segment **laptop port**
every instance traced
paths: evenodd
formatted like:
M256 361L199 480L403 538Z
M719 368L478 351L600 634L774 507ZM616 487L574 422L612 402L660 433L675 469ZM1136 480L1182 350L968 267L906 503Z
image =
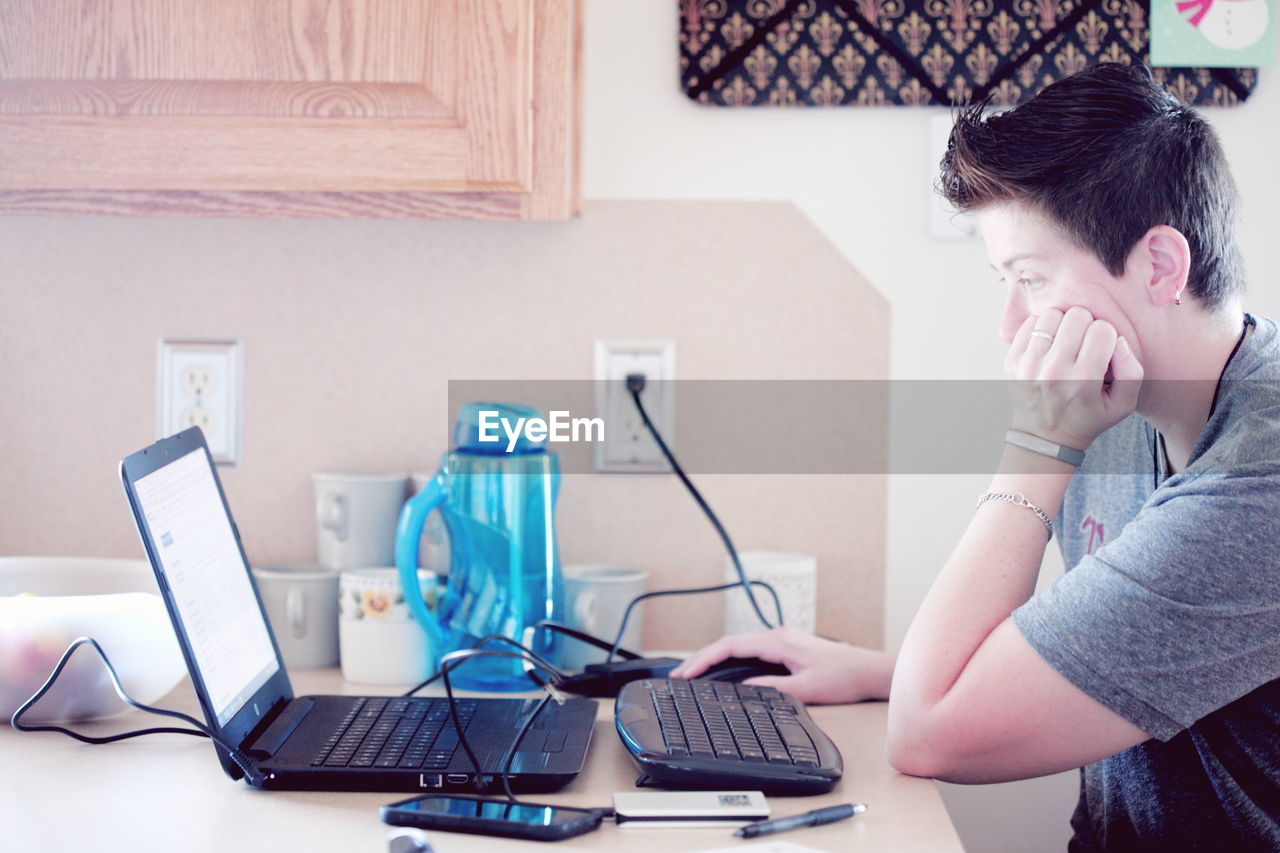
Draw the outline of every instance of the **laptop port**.
M446 778L450 784L463 784L467 782L468 778L467 774L448 774Z
M443 787L443 779L442 774L420 774L419 783L420 787L425 788L439 788Z

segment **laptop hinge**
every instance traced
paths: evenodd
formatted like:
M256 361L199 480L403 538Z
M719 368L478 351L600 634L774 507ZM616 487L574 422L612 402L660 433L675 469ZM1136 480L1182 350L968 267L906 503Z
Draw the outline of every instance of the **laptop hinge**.
M245 751L250 756L261 759L273 756L313 709L316 703L313 699L306 697L289 702L285 707Z

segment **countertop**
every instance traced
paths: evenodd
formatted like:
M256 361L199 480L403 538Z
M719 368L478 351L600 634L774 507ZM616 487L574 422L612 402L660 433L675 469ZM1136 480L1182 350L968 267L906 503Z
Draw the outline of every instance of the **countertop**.
M235 851L239 853L294 851L385 851L388 828L378 818L378 806L409 796L402 793L271 792L254 790L224 775L207 740L177 735L160 735L93 747L54 733L21 733L5 727L0 733L0 763L5 767L0 787L0 848L11 851ZM774 818L844 802L866 802L867 813L836 824L788 832L766 840L746 841L733 838L729 829L620 829L608 821L597 831L556 844L560 848L618 851L696 851L727 847L758 850L769 840L828 851L946 852L963 850L933 782L901 775L886 764L883 749L887 704L865 703L857 705L812 707L811 714L842 750L846 775L830 794L806 797L769 797ZM534 800L583 807L608 807L614 791L632 790L637 773L613 731L611 700L602 700L585 771L561 792L531 796ZM291 672L295 694L394 694L401 691L345 683L337 669ZM528 850L534 842L434 832L428 833L437 852ZM137 711L112 720L70 726L78 731L99 734L164 723ZM158 705L195 712L195 697L186 681Z

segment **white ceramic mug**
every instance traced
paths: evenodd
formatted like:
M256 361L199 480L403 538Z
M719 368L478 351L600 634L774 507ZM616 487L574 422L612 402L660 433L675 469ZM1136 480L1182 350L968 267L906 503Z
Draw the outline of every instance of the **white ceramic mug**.
M344 679L350 682L371 685L411 685L419 683L428 676L431 657L427 633L409 612L396 568L391 567L349 569L342 572L340 583L339 635L341 666ZM435 608L435 577L420 569L419 579L428 608Z
M610 642L614 640L629 602L646 590L648 574L645 570L603 565L570 565L563 568L566 603L570 626ZM562 639L562 663L566 670L581 670L587 663L604 662L608 653L568 637ZM638 651L643 635L642 610L638 607L633 609L621 646Z
M768 583L777 591L786 625L811 633L816 630L816 558L805 554L769 551L746 551L738 554L748 580L760 580ZM726 590L724 617L725 634L757 632L765 629L741 588ZM772 595L762 586L753 586L754 598L770 623L777 624L777 609ZM739 577L731 561L726 557L725 582L739 581Z
M253 569L254 577L284 662L288 668L318 668L335 666L338 662L338 573L317 565L286 565Z
M344 569L371 566L386 566L394 563L395 535L399 514L406 499L408 478L401 474L383 474L344 472L315 472L312 476L315 489L319 564L332 569Z

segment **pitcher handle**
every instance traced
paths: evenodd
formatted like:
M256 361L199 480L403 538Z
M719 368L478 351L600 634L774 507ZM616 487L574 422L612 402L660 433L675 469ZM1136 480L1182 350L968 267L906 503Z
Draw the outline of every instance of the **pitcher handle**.
M447 495L441 477L437 476L429 481L420 492L405 503L398 520L396 538L396 565L406 601L411 613L425 629L435 649L441 649L445 638L443 628L438 620L427 608L423 598L418 576L420 541L427 516L442 503Z

